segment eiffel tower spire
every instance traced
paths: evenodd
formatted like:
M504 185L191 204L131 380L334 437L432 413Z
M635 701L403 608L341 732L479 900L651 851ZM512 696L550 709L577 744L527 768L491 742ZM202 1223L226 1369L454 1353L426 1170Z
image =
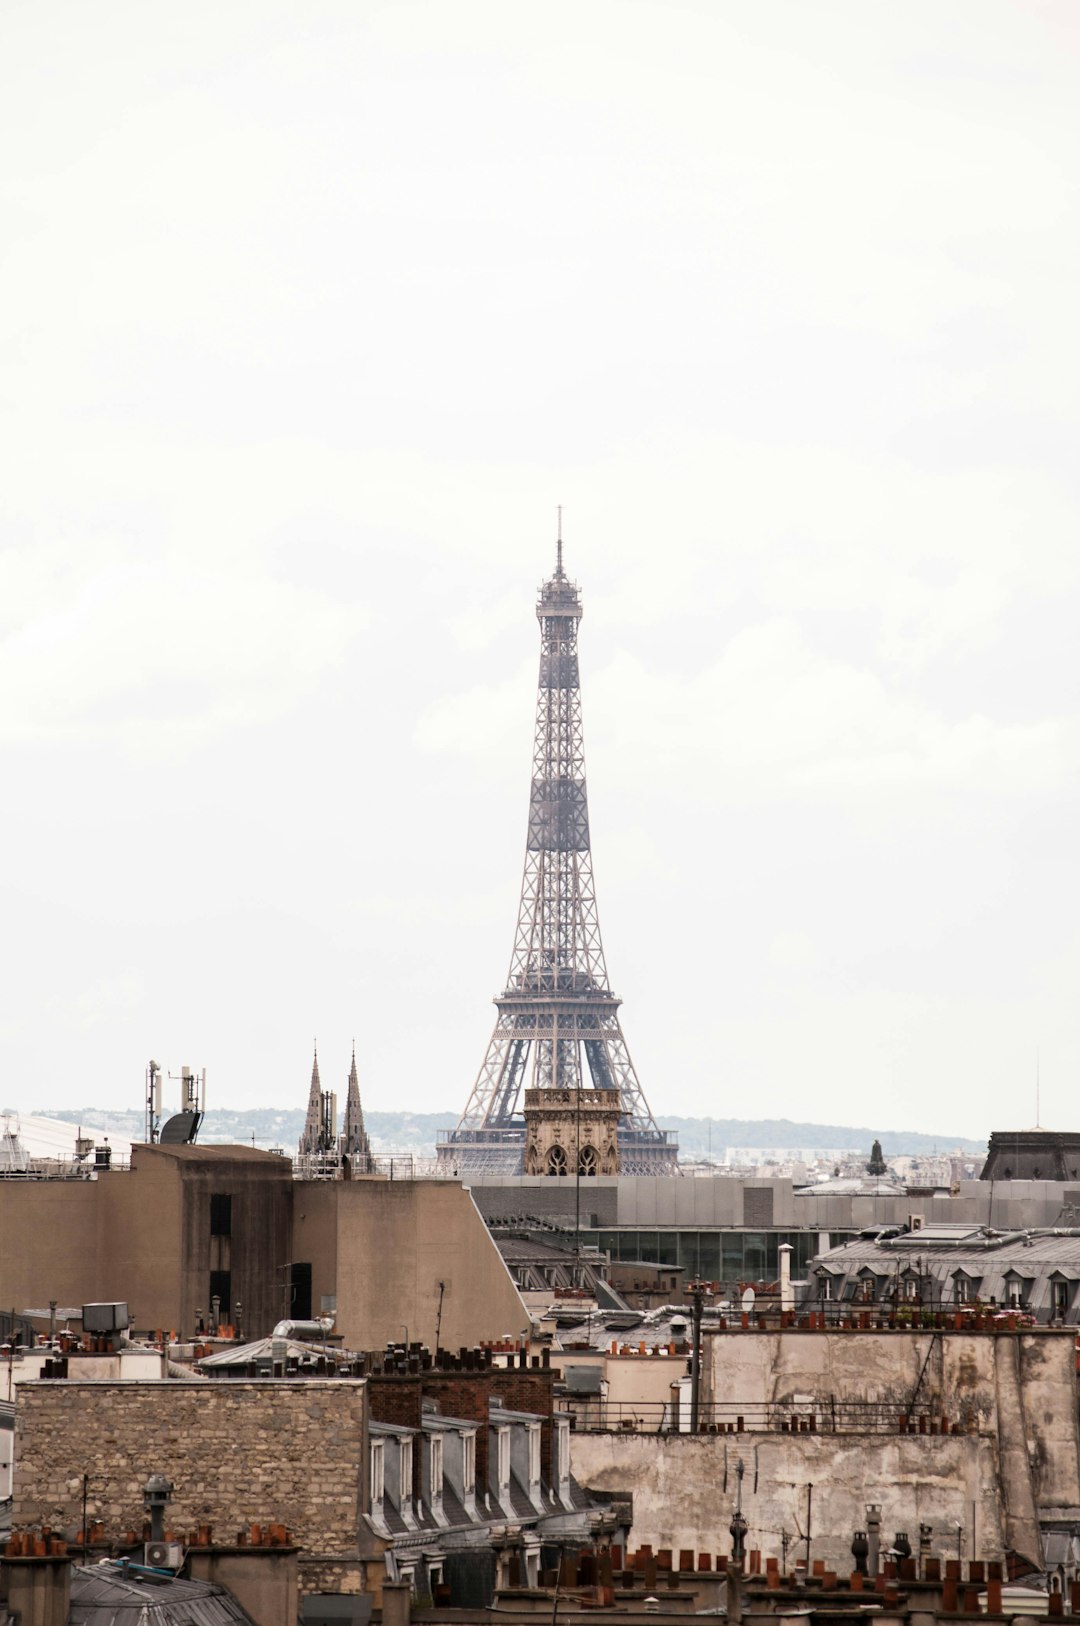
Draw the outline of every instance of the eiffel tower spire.
M482 1067L458 1125L437 1148L440 1168L461 1174L512 1173L521 1171L524 1136L521 1093L525 1087L618 1089L620 1105L618 1140L621 1171L634 1174L677 1173L676 1139L658 1130L637 1078L619 1023L619 998L610 990L600 933L592 871L577 650L578 624L583 614L579 591L564 570L560 511L555 571L540 588L536 613L540 624L541 646L526 854L520 903L507 983L495 1001L498 1016Z
M375 1165L368 1136L365 1129L360 1095L354 1042L349 1076L341 1151L356 1159L357 1173L374 1173Z

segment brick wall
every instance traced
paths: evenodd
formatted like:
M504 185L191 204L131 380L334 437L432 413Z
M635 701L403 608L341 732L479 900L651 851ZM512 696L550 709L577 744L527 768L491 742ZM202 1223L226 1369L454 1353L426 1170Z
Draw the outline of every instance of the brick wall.
M212 1522L216 1541L228 1542L252 1523L284 1522L300 1549L301 1588L315 1588L323 1571L345 1567L355 1591L369 1539L359 1517L367 1466L366 1388L363 1379L299 1381L241 1380L142 1382L43 1381L20 1385L17 1395L13 1521L18 1525L48 1523L57 1529L81 1526L83 1473L89 1473L87 1516L103 1521L109 1540L144 1525L143 1488L150 1473L163 1472L175 1489L166 1513L166 1527L182 1536L201 1522Z

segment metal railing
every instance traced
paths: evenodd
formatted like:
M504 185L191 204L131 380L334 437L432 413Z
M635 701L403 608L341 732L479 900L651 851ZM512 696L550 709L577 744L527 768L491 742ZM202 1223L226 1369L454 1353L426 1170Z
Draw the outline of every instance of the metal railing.
M909 1411L890 1401L845 1401L828 1398L811 1403L743 1401L700 1402L698 1433L722 1435L757 1434L894 1434L944 1435L979 1431L977 1416L962 1419L944 1414L925 1403ZM690 1404L659 1401L619 1402L593 1397L558 1396L556 1405L571 1417L574 1432L601 1433L667 1433L690 1432Z

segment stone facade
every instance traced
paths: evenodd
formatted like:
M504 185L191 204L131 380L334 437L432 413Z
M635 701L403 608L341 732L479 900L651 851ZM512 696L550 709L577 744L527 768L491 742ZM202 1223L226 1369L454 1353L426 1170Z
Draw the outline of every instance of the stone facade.
M83 1473L88 1473L87 1515L104 1523L106 1539L116 1540L144 1525L143 1488L150 1473L163 1472L174 1486L165 1525L181 1537L200 1523L212 1523L217 1541L232 1541L252 1524L283 1523L299 1549L300 1590L360 1591L364 1559L376 1551L366 1523L367 1398L364 1380L108 1382L43 1381L19 1386L13 1516L16 1525L50 1524L55 1530L82 1525Z
M621 1104L618 1089L543 1088L525 1090L526 1139L524 1157L525 1175L562 1176L570 1175L603 1176L617 1175L619 1168L617 1133Z

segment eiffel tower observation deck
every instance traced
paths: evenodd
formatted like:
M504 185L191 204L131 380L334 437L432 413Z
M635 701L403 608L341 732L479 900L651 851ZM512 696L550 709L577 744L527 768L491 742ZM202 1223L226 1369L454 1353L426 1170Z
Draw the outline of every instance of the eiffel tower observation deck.
M540 589L536 613L540 624L541 648L526 851L520 904L508 979L496 1001L497 1019L479 1075L456 1128L442 1134L437 1150L439 1172L461 1176L521 1174L526 1130L522 1102L525 1087L551 1090L618 1089L621 1106L617 1135L621 1173L667 1176L678 1172L677 1137L658 1129L636 1075L621 1028L618 996L611 991L602 946L592 870L577 649L578 624L583 614L579 589L565 574L560 527L555 571Z

